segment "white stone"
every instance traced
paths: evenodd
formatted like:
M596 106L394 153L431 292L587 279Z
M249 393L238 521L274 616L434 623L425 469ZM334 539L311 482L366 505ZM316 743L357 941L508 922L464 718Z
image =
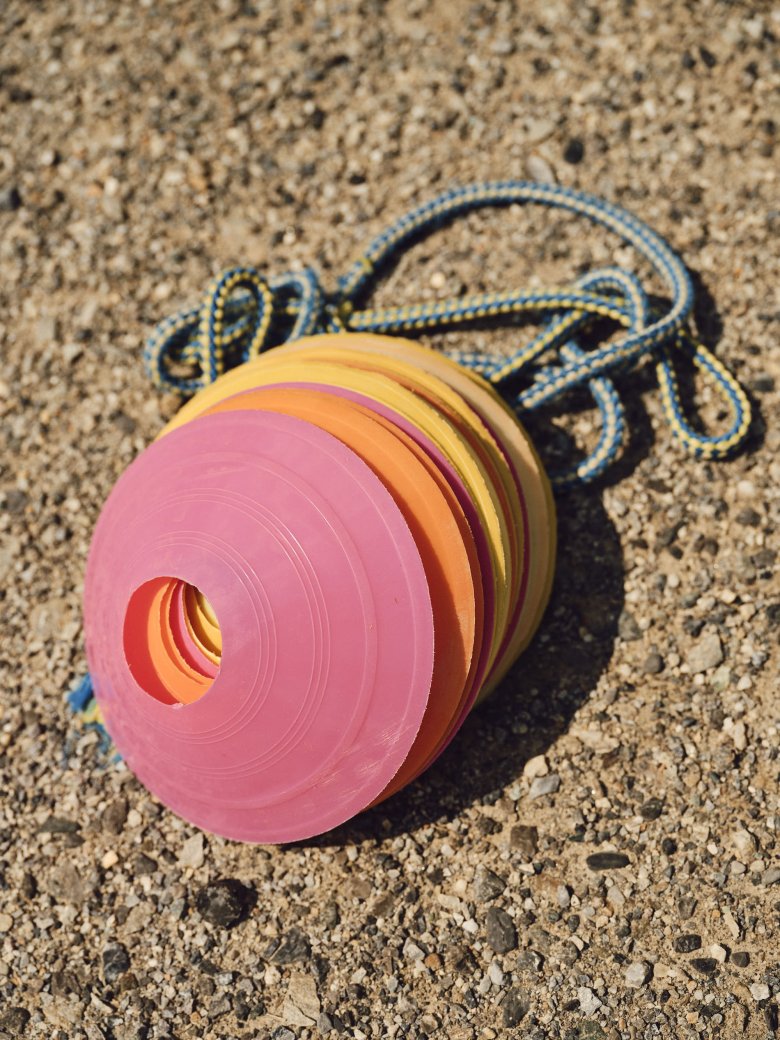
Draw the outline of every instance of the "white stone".
M118 854L113 850L108 850L101 859L101 866L105 869L109 869L118 863Z
M181 866L196 869L203 865L205 856L204 845L204 835L200 832L193 835L182 844L178 857L178 864Z
M409 939L407 939L402 950L407 958L413 961L420 961L424 959L425 955L422 949Z
M490 965L488 971L488 975L494 986L499 987L501 986L504 980L504 974L499 965L495 960Z
M750 832L743 828L737 828L731 835L731 844L737 853L747 858L757 850L757 844L756 840Z
M552 167L542 156L537 153L531 153L527 158L525 162L526 171L529 177L537 182L548 183L556 183L556 176Z
M687 658L687 663L691 672L696 673L704 672L721 664L723 660L723 650L720 637L717 633L710 633L703 636L690 651Z
M286 1024L294 1026L311 1027L316 1021L321 1009L320 1001L318 997L314 977L302 973L295 973L291 977L282 1011L282 1017Z
M754 983L749 986L750 993L756 1001L768 1000L770 994L769 986L765 983Z
M550 770L546 759L544 755L538 755L528 760L525 765L523 770L523 774L527 779L531 780L537 777L546 776Z
M607 890L607 902L614 907L621 907L625 905L626 900L624 895L619 887L614 885Z
M11 915L7 913L0 913L0 933L7 933L13 927L13 919Z
M727 949L718 944L712 944L709 948L709 955L719 963L725 963L727 956Z
M534 800L545 795L553 793L557 791L560 785L560 777L556 774L550 774L549 776L537 777L532 782L529 792L529 799Z
M577 990L577 997L579 1001L582 1012L587 1015L593 1014L601 1008L602 1003L593 991L587 987L579 987Z
M625 973L625 981L628 986L632 988L640 988L648 981L651 971L650 965L642 961L631 963Z

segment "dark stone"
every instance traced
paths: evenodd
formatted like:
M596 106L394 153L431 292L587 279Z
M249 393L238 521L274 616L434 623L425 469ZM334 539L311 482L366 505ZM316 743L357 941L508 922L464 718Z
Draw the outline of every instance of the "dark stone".
M136 875L148 875L154 873L157 869L157 864L152 858L139 851L133 858L131 864L131 870Z
M492 906L486 913L486 936L489 947L498 953L506 953L517 948L518 942L516 929L512 918L503 910Z
M673 855L677 850L677 842L673 839L668 837L663 839L661 846L662 852L667 856Z
M647 656L643 664L643 673L650 675L660 674L664 667L664 661L660 654L656 651L651 651Z
M678 953L689 953L701 948L702 943L701 936L693 933L679 935L673 942L674 951Z
M112 982L129 969L130 965L130 961L128 953L125 947L120 944L112 944L105 948L102 955L103 975L106 982Z
M318 920L322 926L328 929L336 927L340 921L340 914L338 905L334 902L329 902L323 909ZM374 906L374 913L377 914L376 906Z
M642 634L638 624L632 614L625 610L623 610L618 620L618 634L623 641L634 641L640 639Z
M31 1016L30 1012L24 1008L16 1006L10 1007L0 1013L0 1032L4 1032L13 1036L23 1036Z
M655 547L656 551L667 547L673 544L676 540L680 530L681 524L675 524L664 527L659 533L655 542Z
M56 971L51 974L50 987L51 994L56 997L62 996L66 996L71 993L81 995L82 988L77 977L72 972L66 971Z
M469 974L474 972L477 967L477 963L470 949L465 946L455 945L447 949L446 958L447 964L453 970L461 974Z
M713 68L717 63L715 55L704 46L700 45L699 48L699 54L704 64L709 68Z
M13 488L5 493L5 508L10 514L17 515L23 513L28 501L28 497L26 493L19 489Z
M210 883L198 891L195 898L195 906L200 915L209 923L219 927L230 928L238 924L248 916L256 901L256 896L254 890L235 879L221 879Z
M120 432L127 436L131 436L135 433L137 426L136 422L132 417L127 415L120 410L113 415L111 420Z
M501 828L501 824L489 817L481 813L476 820L476 828L481 835L488 836L497 833Z
M731 963L740 968L744 968L748 966L750 962L750 954L744 951L738 951L733 953L731 959Z
M16 186L11 186L0 190L0 211L7 212L12 212L18 210L22 205L22 199L19 191Z
M707 975L712 975L717 971L718 963L714 958L695 958L690 961L690 965L696 970L702 974Z
M35 897L38 891L38 884L34 875L26 871L21 880L20 887L20 893L24 899L31 900Z
M560 961L570 967L572 967L580 957L580 952L577 946L573 943L568 941L562 944L560 955Z
M508 1028L515 1026L520 1022L527 1013L530 1007L530 1001L526 993L517 987L513 987L508 990L502 1006L503 1025Z
M678 913L681 919L686 920L693 916L697 903L696 899L692 896L681 896L677 902L677 907Z
M640 807L639 813L646 821L653 821L658 819L661 815L663 811L663 803L659 798L651 798Z
M602 852L589 855L586 860L586 865L593 871L600 871L618 869L624 868L630 864L630 860L625 854L616 852Z
M116 835L121 834L128 815L128 803L126 799L122 797L118 797L110 802L103 811L101 818L101 822L103 829L109 833Z
M583 142L578 138L570 138L564 149L563 156L564 161L570 164L575 165L581 162L584 156L585 151Z
M80 823L62 817L50 816L38 829L38 833L61 834L71 834L80 831Z
M528 861L532 860L538 849L538 831L535 826L519 824L512 827L510 834L510 847L516 850Z
M599 1023L595 1020L584 1020L576 1028L576 1032L572 1035L571 1040L606 1040L607 1035Z
M270 1040L297 1040L296 1035L292 1030L285 1026L279 1026L270 1034Z
M739 512L736 517L737 522L742 526L758 527L761 522L761 516L755 509L748 507Z
M264 955L266 960L274 964L286 965L299 961L306 961L310 956L310 947L309 940L300 930L293 928L285 935L269 944Z
M506 882L491 870L484 868L478 875L475 885L475 893L478 899L483 902L489 902L501 895L506 887Z
M523 951L518 955L517 966L519 970L537 972L541 969L544 959L537 951L528 949Z

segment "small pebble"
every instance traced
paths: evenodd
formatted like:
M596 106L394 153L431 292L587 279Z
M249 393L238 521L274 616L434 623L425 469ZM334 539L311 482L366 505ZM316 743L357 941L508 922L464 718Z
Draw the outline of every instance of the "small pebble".
M556 175L551 165L541 156L537 153L532 153L527 158L525 162L525 167L529 178L540 183L548 183L552 184L556 183Z
M710 633L702 638L690 651L687 658L687 664L692 673L702 673L721 664L724 658L721 640L717 633Z
M528 1012L530 1008L530 1000L528 995L522 990L516 987L513 987L508 990L502 1005L502 1014L503 1024L505 1028L511 1028L519 1024Z
M640 988L649 980L651 973L651 968L649 964L641 961L631 963L626 971L624 976L626 984L632 988Z
M488 975L494 986L499 987L503 984L504 978L504 974L498 962L492 961L488 969Z
M130 959L126 948L120 944L113 944L108 946L104 949L102 954L103 976L106 982L110 983L129 970L130 966Z
M22 205L22 198L18 188L14 186L0 189L0 211L5 212L12 212L19 209Z
M750 956L748 952L742 951L737 951L732 954L731 962L735 967L744 968L748 966L750 962Z
M205 857L204 844L204 836L200 831L190 837L182 844L177 861L180 866L197 869L203 865Z
M248 914L254 902L254 891L248 886L234 879L222 879L210 883L199 890L195 897L195 907L200 915L211 924L223 928L230 928L241 922Z
M709 951L710 956L720 964L724 964L727 959L728 955L727 949L719 944L712 944L709 948L708 953Z
M31 1016L30 1012L25 1008L18 1006L12 1006L0 1011L0 1034L5 1033L14 1037L25 1035Z
M768 1000L770 995L770 990L767 983L758 983L750 984L749 989L754 1000L759 1001Z
M663 814L663 803L660 799L654 798L644 803L639 809L639 813L644 820L651 821L656 820Z
M582 1012L586 1015L593 1014L602 1007L602 1002L593 991L594 990L584 986L577 988L577 998Z
M292 928L279 939L273 941L266 949L264 956L272 965L285 965L308 960L311 954L311 949L309 941L305 935L297 928Z
M549 773L549 767L546 759L544 755L538 755L528 760L523 769L523 775L528 779L545 776Z
M507 953L516 948L518 943L517 933L513 919L503 910L492 906L487 912L485 920L486 924L486 937L488 945L497 953Z
M538 847L538 832L536 826L525 825L519 824L512 827L510 833L510 848L517 851L526 861L531 861L536 854Z
M678 953L689 953L701 948L702 944L701 936L694 933L687 933L676 937L673 942L673 949Z
M475 884L475 894L478 899L483 902L487 902L496 898L502 894L506 887L506 882L491 870L484 868L478 872Z
M715 958L710 957L708 958L693 958L687 963L697 971L702 974L709 975L716 973L718 962Z
M534 950L523 950L518 956L517 965L519 970L538 972L541 968L544 960L541 954Z
M647 656L643 664L642 669L645 674L653 675L658 674L663 671L664 665L663 657L656 651L651 651Z
M570 164L577 164L581 162L584 156L585 149L582 141L578 138L571 138L567 143L564 149L563 156L564 161Z
M591 871L604 871L624 868L629 865L630 861L627 855L617 852L606 851L594 853L588 856L586 860L586 864Z
M128 804L126 799L121 797L113 800L106 806L101 816L101 823L104 830L115 835L119 835L122 831L128 816Z
M630 612L623 610L620 615L618 621L618 634L621 639L625 641L635 641L641 638L642 632L635 618Z
M560 783L560 777L556 774L550 774L550 775L539 777L533 780L528 794L529 799L534 800L545 795L554 793L559 789Z

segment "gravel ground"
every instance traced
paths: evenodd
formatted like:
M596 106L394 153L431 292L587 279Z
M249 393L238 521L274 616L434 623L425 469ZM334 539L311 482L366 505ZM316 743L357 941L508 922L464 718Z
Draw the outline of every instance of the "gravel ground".
M432 0L114 4L99 0L43 5L11 0L0 8L0 335L2 339L0 505L0 674L0 1037L365 1037L534 1038L772 1037L778 1032L780 897L778 776L780 587L775 571L780 515L778 297L778 10L757 2L472 3ZM749 451L727 465L705 465L683 457L663 425L652 377L625 378L636 437L606 484L562 499L560 569L552 604L535 645L430 775L406 792L322 841L284 848L243 847L197 833L155 803L121 767L106 766L94 733L77 729L63 695L84 669L79 596L90 530L114 480L178 405L149 389L139 359L148 327L202 290L214 271L244 261L277 272L311 262L331 285L366 238L407 208L454 182L527 175L593 190L634 209L681 250L700 286L699 328L752 390L760 415ZM393 302L516 284L564 284L589 265L633 259L601 233L540 211L475 216L418 247L389 277L377 298ZM479 330L457 341L505 349L517 333ZM541 448L565 435L557 425L535 424ZM589 412L564 429L592 436Z

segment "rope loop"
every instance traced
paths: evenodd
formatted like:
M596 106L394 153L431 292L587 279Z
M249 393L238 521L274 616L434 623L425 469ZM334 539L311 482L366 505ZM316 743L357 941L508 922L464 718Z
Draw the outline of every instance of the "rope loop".
M598 443L584 460L550 477L558 487L590 481L602 474L618 454L626 435L624 409L611 376L650 358L654 359L665 414L676 438L693 456L711 459L725 458L744 444L751 422L751 402L735 378L710 350L695 341L687 327L694 304L693 285L683 262L664 240L634 215L595 196L556 185L519 181L484 182L450 190L407 213L372 240L339 281L337 291L326 295L315 272L309 268L267 280L254 268L236 267L223 272L211 285L200 308L186 310L158 324L147 344L144 361L152 381L190 395L226 371L278 344L319 332L349 331L413 335L487 319L523 317L542 321L538 334L507 357L449 350L450 357L485 376L520 414L551 404L573 389L587 386L599 410L602 425ZM662 280L670 298L666 306L651 299L636 274L614 266L589 272L568 288L481 293L414 305L361 310L382 271L411 245L458 218L478 209L529 204L560 208L599 224L636 249ZM680 399L679 361L695 365L727 404L731 423L725 432L713 436L701 432L687 419ZM582 334L588 332L590 340L601 327L609 329L608 338L592 349L582 347ZM189 367L194 374L179 374L180 367Z

